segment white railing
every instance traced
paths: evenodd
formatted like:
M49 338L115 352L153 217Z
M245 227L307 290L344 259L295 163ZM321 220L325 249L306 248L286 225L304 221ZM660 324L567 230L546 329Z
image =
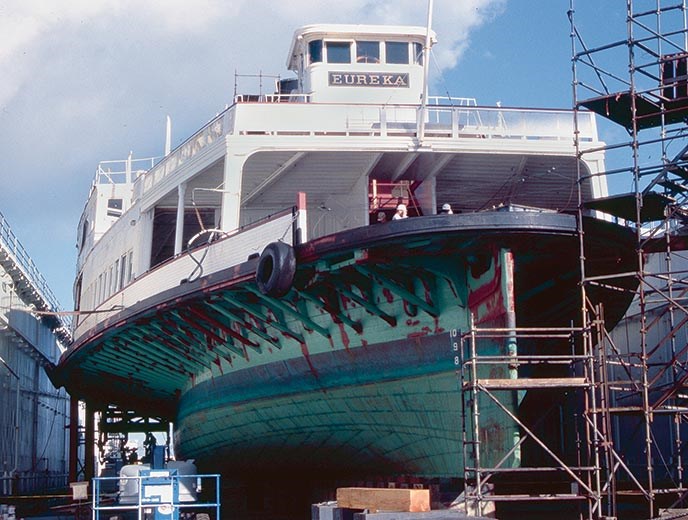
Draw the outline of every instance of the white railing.
M237 94L234 98L234 103L250 103L254 102L265 103L306 103L310 102L311 95L302 93L296 94L280 94L276 93L274 94Z
M187 161L217 141L225 135L230 127L230 108L221 113L169 154L162 159L144 175L140 176L136 179L134 191L136 199L144 193L149 190Z
M428 96L428 105L458 106L477 106L477 101L475 98L463 97L435 96Z
M0 249L5 251L13 262L22 272L36 290L40 296L47 305L49 311L59 312L63 310L57 298L49 287L47 282L21 243L12 230L2 213L0 213ZM71 323L71 319L67 317L62 316L59 318L68 329Z
M574 133L573 112L567 111L500 108L502 107L436 106L427 106L425 131L427 136L457 138L473 137L487 139L555 140L572 142ZM593 142L597 140L595 123L593 113L579 114L580 137L582 142Z
M152 166L146 173L135 180L134 197L138 199L192 158L217 143L225 135L353 136L402 137L417 138L423 109L417 105L383 105L307 103L307 95L265 94L252 96L238 94L236 103L217 116L181 145ZM574 141L573 111L568 110L530 109L475 106L472 98L446 98L434 97L425 110L425 139L502 139L532 141ZM594 113L580 112L578 116L579 137L582 143L593 143L598 140Z
M230 132L236 135L300 135L339 136L343 135L398 136L416 137L422 108L410 105L372 105L288 104L251 103L232 106L236 112ZM436 138L460 139L469 138L574 141L573 112L562 110L517 109L494 107L428 105L425 110L426 136ZM582 142L593 142L597 140L595 121L592 113L579 114L580 137Z
M157 510L155 517L166 518L198 518L203 517L219 519L221 510L220 495L220 474L176 474L163 470L150 470L148 475L109 477L97 477L93 478L92 519L97 520L104 518L117 518L121 517L142 519L149 518L148 511L153 509ZM132 487L137 493L132 497L119 495L114 503L112 495L108 489L114 485ZM205 487L212 490L207 500L187 500L189 492L196 496L196 486L201 489Z
M94 183L98 185L105 184L122 184L134 182L137 176L144 173L154 167L156 163L160 161L161 157L150 157L150 158L114 160L101 161L98 165L95 178Z

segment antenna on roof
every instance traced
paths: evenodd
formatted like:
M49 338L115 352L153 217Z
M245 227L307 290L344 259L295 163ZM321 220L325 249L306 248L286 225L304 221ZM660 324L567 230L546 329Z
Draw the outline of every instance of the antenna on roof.
M171 151L171 118L168 114L166 120L166 128L165 151L165 156L169 155Z
M421 103L419 133L419 140L421 144L424 138L425 122L426 110L428 94L429 57L431 42L431 26L432 22L433 0L428 0L428 8L425 43L423 53L423 86Z

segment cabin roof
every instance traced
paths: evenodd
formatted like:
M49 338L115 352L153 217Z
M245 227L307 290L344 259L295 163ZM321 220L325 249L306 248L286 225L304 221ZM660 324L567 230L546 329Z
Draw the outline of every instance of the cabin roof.
M300 41L307 37L312 40L313 35L322 38L349 38L364 37L385 39L390 36L399 38L408 41L415 41L426 38L427 28L423 26L383 25L351 24L313 24L300 27L294 33L287 60L287 66L291 71L297 54L297 47ZM430 29L431 43L436 43L436 33Z

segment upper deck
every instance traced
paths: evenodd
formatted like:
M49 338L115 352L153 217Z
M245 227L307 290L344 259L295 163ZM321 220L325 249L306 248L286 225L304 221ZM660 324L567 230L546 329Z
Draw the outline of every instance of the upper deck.
M571 156L574 151L572 143L574 129L572 112L567 110L530 109L476 106L467 99L430 98L431 103L423 109L420 105L372 105L300 102L285 102L278 94L261 96L247 101L239 95L235 104L211 121L179 147L136 180L135 195L146 206L152 204L177 181L172 180L193 157L210 153L211 148L226 145L222 137L231 137L247 141L257 150L282 142L286 146L314 151L319 148L324 151L339 147L348 148L353 153L388 147L390 152L430 152L480 154L492 154L497 158L508 153L531 155ZM594 114L581 113L579 117L579 136L582 146L591 147L599 144ZM562 176L563 169L556 173L556 161L553 157L551 171L538 172L543 178ZM493 163L493 176L496 180L502 175ZM444 198L454 199L448 192ZM321 178L317 181L324 183L327 179ZM484 177L483 184L490 180Z

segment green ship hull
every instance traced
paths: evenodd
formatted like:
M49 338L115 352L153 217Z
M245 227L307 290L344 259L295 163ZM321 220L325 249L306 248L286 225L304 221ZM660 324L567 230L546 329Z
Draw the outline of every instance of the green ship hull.
M326 470L328 475L362 479L371 476L464 477L464 444L475 440L464 426L459 368L465 348L458 339L473 326L486 327L571 326L580 316L579 236L575 216L550 212L498 211L480 213L416 218L337 233L295 246L296 272L286 295L266 295L256 286L257 257L150 298L108 320L73 346L63 357L56 375L77 395L88 395L91 401L137 408L139 413L162 412L175 423L175 451L178 458L195 458L200 468L220 469L224 475L245 477ZM585 219L585 234L591 274L604 274L612 266L634 268L633 235L621 227L594 219ZM518 428L494 402L481 404L480 432L484 466L496 463L519 441ZM610 285L588 294L592 301L605 304L608 327L618 320L630 303L632 292ZM547 352L571 345L534 341L520 343L504 338L481 342L480 354L508 355L518 351ZM484 368L479 377L512 378L524 376L517 369L504 365ZM523 413L524 394L514 391L502 393L501 404L515 414ZM517 450L508 459L509 466L521 464Z

